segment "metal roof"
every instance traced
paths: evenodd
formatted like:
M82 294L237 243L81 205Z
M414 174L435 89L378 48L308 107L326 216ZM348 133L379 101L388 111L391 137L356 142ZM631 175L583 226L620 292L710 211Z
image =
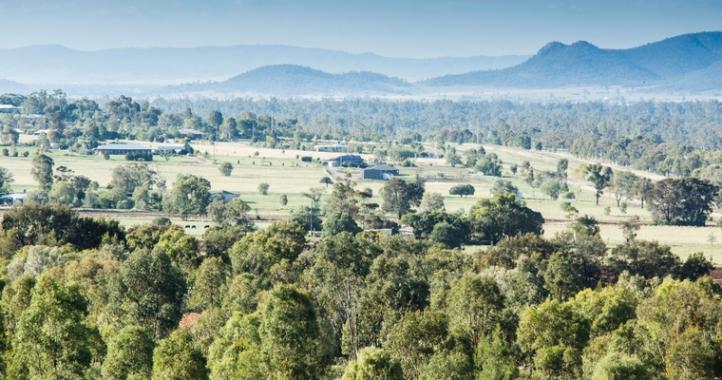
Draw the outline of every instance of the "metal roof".
M105 145L98 146L95 150L151 150L151 148L143 145L137 144L103 144Z
M397 171L398 169L392 166L386 165L378 165L370 167L369 167L363 170L371 170L390 171Z

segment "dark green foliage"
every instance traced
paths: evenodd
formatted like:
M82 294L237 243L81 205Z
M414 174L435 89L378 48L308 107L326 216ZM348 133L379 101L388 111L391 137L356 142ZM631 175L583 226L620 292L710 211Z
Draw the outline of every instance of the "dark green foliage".
M7 231L17 244L23 245L46 244L72 244L81 249L97 247L105 237L123 240L124 232L116 221L80 217L77 213L66 206L55 206L29 205L22 207L14 207L4 215L1 224L2 230Z
M599 199L603 193L605 188L608 187L612 179L613 173L612 169L610 167L606 167L599 164L591 164L585 167L585 172L587 180L591 182L595 189L595 196L596 204L599 205Z
M487 242L493 244L508 236L512 236L524 233L530 233L541 234L544 220L541 214L528 208L518 201L517 201L513 194L503 193L494 196L492 199L485 199L480 201L472 207L469 214L469 218L471 229L473 239L480 242Z
M116 278L111 282L110 295L110 312L117 318L128 324L133 324L147 328L151 334L156 340L165 336L177 325L181 315L181 305L186 286L182 273L172 265L171 260L165 253L155 250L151 252L139 250L131 254L121 266Z
M202 380L208 378L205 359L200 351L193 346L192 337L185 329L178 329L171 334L167 339L161 341L155 349L153 355L153 361L152 380Z
M294 223L275 223L264 230L258 231L247 235L233 246L229 253L234 273L248 272L248 273L266 276L276 267L293 262L304 248L306 231L302 226Z
M348 365L343 375L342 380L400 380L404 379L402 370L398 360L393 360L388 353L381 349L373 347L362 349L357 359Z
M600 270L600 266L596 259L580 252L574 251L568 252L558 252L553 254L549 259L544 275L546 286L553 297L560 300L564 300L572 296L585 288L593 288L599 280Z
M475 191L475 189L473 185L469 184L459 184L461 185L456 185L450 188L449 190L449 194L452 195L458 195L462 197L470 195L474 195Z
M320 342L320 329L318 325L317 316L310 297L306 292L292 286L279 286L272 290L261 316L261 323L259 327L262 355L271 373L271 377L284 378L312 379L318 376L322 362Z
M82 296L76 286L66 286L47 276L42 276L32 291L32 299L28 308L23 311L19 318L13 344L13 354L10 366L11 378L25 372L29 378L47 379L54 378L83 378L90 365L101 357L104 349L97 330L89 326L85 320L87 313L87 302Z
M382 210L393 213L400 219L415 206L419 206L424 194L424 183L418 180L414 182L408 182L397 177L393 177L385 184L381 191L383 199Z
M39 184L40 188L44 191L49 191L53 183L53 169L54 161L48 156L44 154L38 153L33 159L33 165L31 171L32 176Z
M170 197L167 203L169 209L183 216L205 214L207 206L210 202L210 182L204 178L192 175L180 175L174 184Z
M345 232L349 232L355 234L361 231L361 229L351 216L347 213L343 211L337 211L339 212L334 212L327 216L323 225L322 234L330 236Z
M123 380L134 377L147 378L151 375L154 345L153 341L147 332L142 328L137 326L129 325L118 332L117 335L113 336L108 343L108 352L103 362L102 371L102 375L104 379L113 380Z
M697 226L704 226L711 211L712 203L718 191L718 187L707 181L694 178L673 179L669 178L655 183L650 193L650 207L657 223L663 224Z
M475 169L480 172L487 176L501 177L502 173L502 162L496 154L492 153L485 156L477 162Z

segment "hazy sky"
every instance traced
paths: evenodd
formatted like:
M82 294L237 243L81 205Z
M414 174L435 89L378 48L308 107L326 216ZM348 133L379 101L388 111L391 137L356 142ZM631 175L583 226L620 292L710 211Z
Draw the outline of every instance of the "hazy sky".
M180 46L251 44L281 44L338 49L354 52L373 52L385 55L423 57L450 55L456 56L482 54L491 55L532 53L549 41L571 42L584 39L603 47L628 47L682 33L710 30L722 30L722 0L383 0L0 0L0 47L15 47L39 44L59 44L82 49L97 49L119 47Z

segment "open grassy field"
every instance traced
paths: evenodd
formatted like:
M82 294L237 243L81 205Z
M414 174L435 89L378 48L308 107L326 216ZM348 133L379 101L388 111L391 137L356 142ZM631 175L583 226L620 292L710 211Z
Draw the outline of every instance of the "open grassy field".
M328 168L319 162L305 163L298 160L298 156L310 156L321 161L339 155L332 153L273 149L254 146L247 143L212 143L201 142L194 145L199 155L186 157L156 158L150 165L165 179L169 187L179 174L193 174L205 177L211 182L213 191L225 190L240 193L242 198L251 204L252 213L266 219L283 219L294 208L308 204L309 200L302 195L312 188L325 188L318 181L329 174ZM552 235L565 227L566 217L561 207L563 200L551 200L538 189L531 188L521 176L510 176L509 165L519 165L529 160L536 171L554 170L559 159L569 159L569 185L576 198L569 201L583 214L591 215L601 222L602 236L611 246L622 242L621 229L617 224L636 214L648 225L651 221L651 214L632 201L624 214L617 206L609 191L602 198L599 205L595 204L593 190L579 169L588 162L563 153L532 151L497 146L485 145L486 152L497 154L504 163L504 177L520 189L528 206L540 212L548 220L545 230L547 235ZM426 180L426 191L444 195L447 210L467 212L479 199L490 196L490 190L498 178L479 176L467 169L449 166L441 159L418 159L415 167L400 168L402 176L412 178L418 175ZM683 256L700 251L722 264L722 230L716 227L694 228L644 225L639 233L639 238L659 241L671 246L674 252ZM54 151L50 153L57 166L65 166L96 181L103 187L110 182L113 167L127 163L123 157L116 157L106 160L99 156L86 156L64 151ZM19 152L30 150L31 157L0 157L0 166L10 169L15 179L14 188L18 191L35 189L37 185L30 173L33 149L20 147ZM337 180L349 178L357 182L359 188L372 188L376 202L381 202L379 192L385 182L360 180L360 171L355 168L330 171ZM449 188L460 183L470 183L476 188L476 195L462 198L448 195ZM120 221L127 225L151 221L151 217L120 216ZM218 168L222 162L230 162L235 166L232 176L224 177ZM257 189L259 184L264 182L270 185L269 195L260 195ZM639 175L658 180L661 176L652 173L634 171ZM287 195L289 202L285 207L280 204L280 195ZM473 145L459 146L460 152ZM191 224L178 219L177 224ZM203 226L208 223L201 220L197 223ZM194 233L203 233L198 227ZM615 166L615 170L626 170ZM716 220L720 214L713 214Z

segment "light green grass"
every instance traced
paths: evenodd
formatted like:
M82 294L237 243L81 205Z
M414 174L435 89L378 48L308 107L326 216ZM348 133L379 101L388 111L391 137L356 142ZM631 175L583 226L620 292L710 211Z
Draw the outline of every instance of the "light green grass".
M165 179L170 188L179 174L193 174L208 178L214 191L226 190L240 193L242 198L251 205L253 217L257 213L267 219L281 219L287 217L291 209L308 205L310 201L302 195L312 188L323 188L327 193L331 191L318 181L327 174L326 167L319 163L303 163L294 158L299 152L275 150L250 146L246 143L228 143L216 150L226 155L189 157L157 158L149 164ZM570 201L580 214L593 216L603 223L618 223L634 215L639 215L644 222L651 222L651 214L634 202L630 203L626 215L618 208L609 190L600 200L600 205L595 204L593 191L579 169L587 162L561 153L529 151L511 148L485 145L486 152L498 154L504 163L505 180L509 180L520 189L527 205L537 211L550 221L545 228L547 235L552 235L564 227L558 221L566 219L560 205L564 200L551 200L538 189L534 189L525 183L522 176L510 177L509 165L530 161L536 171L555 170L559 158L569 158L570 190L575 193L576 199ZM481 199L489 197L491 187L499 178L477 176L468 169L448 166L441 160L425 159L417 161L417 167L400 169L404 178L412 179L418 175L426 180L426 191L443 194L447 211L467 211ZM675 253L684 256L700 251L722 263L722 230L713 227L703 228L644 226L639 235L639 239L654 240L670 245ZM86 156L64 151L54 151L50 153L57 166L65 166L96 181L103 187L110 182L113 168L127 163L124 157L116 156L107 161L99 156ZM14 189L18 191L37 189L37 184L31 175L32 155L28 158L0 157L0 166L9 169L15 178ZM345 179L348 172L360 189L371 188L374 194L373 202L381 203L380 191L384 181L362 181L359 169L335 171L337 179ZM619 226L602 224L602 237L612 246L623 241ZM476 189L476 195L462 198L448 195L449 188L460 183L471 183ZM152 218L134 217L118 217L124 225L150 222ZM232 176L226 177L219 172L219 164L227 161L234 165ZM270 184L269 195L259 195L257 188L262 181ZM279 201L282 194L287 194L289 202L284 208ZM19 153L27 150L34 154L34 148L19 147ZM188 230L194 234L202 234L202 228ZM174 222L185 226L189 222L174 219ZM715 235L715 244L709 242L710 233ZM653 173L637 173L657 179ZM610 215L605 214L605 207L610 207ZM459 150L472 146L467 144ZM200 221L204 225L209 223Z

